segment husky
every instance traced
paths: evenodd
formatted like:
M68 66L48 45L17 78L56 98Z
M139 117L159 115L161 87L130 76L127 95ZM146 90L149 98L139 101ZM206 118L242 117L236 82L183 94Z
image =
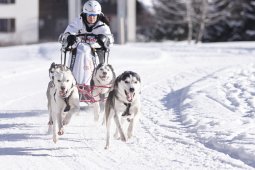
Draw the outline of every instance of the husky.
M103 64L101 63L94 69L93 74L90 85L91 85L92 91L92 95L94 98L93 104L94 110L94 120L98 122L100 110L100 102L103 106L104 109L104 107L105 99L107 98L110 91L113 85L114 81L116 77L113 67L109 64Z
M66 125L70 122L71 118L74 114L78 113L80 109L79 102L79 97L78 90L76 86L76 82L74 77L73 76L71 70L66 67L62 65L58 65L52 64L50 70L51 81L49 83L47 91L48 106L49 114L49 120L48 124L49 126L49 130L53 127L53 142L56 143L58 139L58 135L63 135L64 133L64 125Z
M116 126L115 138L119 138L124 142L133 136L134 129L136 124L140 117L141 113L140 95L141 91L141 81L140 77L137 73L130 71L126 71L118 76L115 81L113 89L109 93L105 106L105 110L106 126L107 131L106 136L106 144L105 149L109 149L110 133L110 128L112 119L114 118ZM123 127L124 129L124 125L127 125L127 133L124 134ZM120 116L121 122L119 119Z

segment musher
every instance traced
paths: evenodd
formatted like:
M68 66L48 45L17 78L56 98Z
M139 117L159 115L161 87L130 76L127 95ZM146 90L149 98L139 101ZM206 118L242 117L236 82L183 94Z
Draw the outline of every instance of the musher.
M104 15L101 10L101 5L95 0L89 0L84 4L83 8L83 12L74 21L69 24L63 34L59 37L63 47L68 48L72 47L72 51L69 58L67 66L71 69L76 80L78 85L86 86L89 87L94 67L95 67L93 57L95 57L95 53L97 53L99 63L104 63L106 59L106 53L109 53L109 49L112 45L114 41L111 31L109 27L109 21ZM96 36L90 36L78 37L79 34L92 34Z

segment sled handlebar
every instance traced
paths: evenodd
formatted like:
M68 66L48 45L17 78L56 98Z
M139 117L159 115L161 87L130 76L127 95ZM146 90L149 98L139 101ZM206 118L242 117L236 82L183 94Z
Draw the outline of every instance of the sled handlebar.
M77 37L82 37L93 36L97 37L97 35L96 34L88 33L84 33L75 35Z

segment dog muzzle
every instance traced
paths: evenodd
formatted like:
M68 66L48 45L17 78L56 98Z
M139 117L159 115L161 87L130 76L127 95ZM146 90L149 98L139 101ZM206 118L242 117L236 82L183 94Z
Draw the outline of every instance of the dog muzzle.
M106 75L101 75L103 76L99 76L101 80L107 80L109 77Z
M59 95L64 98L67 97L67 96L68 91L67 90L65 91L66 90L61 90L60 92L59 90Z

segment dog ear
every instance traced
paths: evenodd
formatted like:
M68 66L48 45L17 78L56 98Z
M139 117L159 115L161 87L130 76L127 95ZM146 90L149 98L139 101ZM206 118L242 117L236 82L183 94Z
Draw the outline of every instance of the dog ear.
M51 66L50 67L50 68L54 68L56 64L54 63L56 62L52 62Z
M52 72L52 70L50 69L55 68L55 62L52 62L49 69L49 72Z
M141 78L140 77L137 73L133 72L134 76L136 77L139 82L141 82Z

